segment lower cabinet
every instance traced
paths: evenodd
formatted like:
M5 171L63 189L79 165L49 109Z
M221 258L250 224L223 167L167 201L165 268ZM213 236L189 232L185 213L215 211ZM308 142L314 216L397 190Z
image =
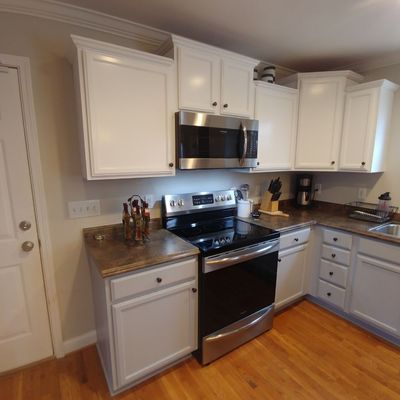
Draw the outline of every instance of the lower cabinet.
M282 235L280 240L281 250L279 254L277 274L277 278L275 302L275 306L277 310L282 308L305 295L306 293L306 254L307 244L310 234L310 228L307 228Z
M385 260L379 260L366 255L358 254L357 255L353 280L351 301L350 308L350 313L359 318L393 335L400 336L400 249L398 247L399 257L396 263Z
M131 273L122 274L112 278L102 279L95 264L91 262L97 337L97 347L110 390L114 394L122 389L135 384L190 354L197 348L197 258L190 258L178 262L161 264Z

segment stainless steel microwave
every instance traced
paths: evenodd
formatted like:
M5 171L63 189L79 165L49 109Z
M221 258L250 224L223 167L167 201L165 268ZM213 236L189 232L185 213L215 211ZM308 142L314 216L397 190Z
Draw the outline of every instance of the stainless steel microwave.
M181 169L204 169L227 168L251 168L257 166L258 137L258 121L256 120L221 116L199 113L181 111L176 113L176 150L178 167Z

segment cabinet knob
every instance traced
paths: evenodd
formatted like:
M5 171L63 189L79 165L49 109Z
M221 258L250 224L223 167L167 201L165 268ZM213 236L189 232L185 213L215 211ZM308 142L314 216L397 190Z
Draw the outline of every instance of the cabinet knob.
M169 168L170 166L172 168L174 165L174 163L170 162L169 164Z
M333 253L331 254L332 258L335 258L337 256L335 255L337 254Z
M367 163L363 161L361 164L363 166L367 165L365 164Z
M260 164L260 162L257 162L257 166L261 165Z
M339 240L337 239L339 238L335 237L334 236L333 241L337 242Z
M20 222L19 227L22 231L26 231L30 229L31 227L31 223L29 221L25 221L25 220Z
M331 296L331 292L327 292L327 296L330 297Z
M294 238L294 241L297 242L299 241L299 238Z
M228 104L226 102L223 106L224 108L228 108Z
M162 282L162 278L158 277L156 279L157 283L161 283Z
M329 273L330 276L333 276L333 272L331 270Z
M215 100L212 104L212 106L216 107L218 104Z
M331 161L331 165L334 165L335 163L335 161Z
M278 258L278 262L281 262L282 261L281 258Z
M197 288L192 288L192 292L195 293L197 292Z

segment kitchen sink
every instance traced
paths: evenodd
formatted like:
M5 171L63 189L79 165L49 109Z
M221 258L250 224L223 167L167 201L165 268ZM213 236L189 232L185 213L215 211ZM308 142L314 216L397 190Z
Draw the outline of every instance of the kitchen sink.
M380 225L369 229L369 231L378 233L394 237L400 238L400 224L394 223L385 223L387 224Z

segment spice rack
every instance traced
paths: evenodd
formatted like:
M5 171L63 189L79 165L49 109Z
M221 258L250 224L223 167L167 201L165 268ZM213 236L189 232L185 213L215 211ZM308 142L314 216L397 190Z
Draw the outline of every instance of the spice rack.
M123 225L123 237L126 242L133 242L142 243L145 241L150 239L150 215L148 203L143 200L140 195L132 195L123 205L122 221Z
M357 201L355 202L351 202L346 204L349 213L347 217L351 218L371 222L379 223L383 223L388 221L392 219L397 212L399 207L391 206L389 208L389 214L386 216L382 216L378 214L378 204L373 203L361 202Z

